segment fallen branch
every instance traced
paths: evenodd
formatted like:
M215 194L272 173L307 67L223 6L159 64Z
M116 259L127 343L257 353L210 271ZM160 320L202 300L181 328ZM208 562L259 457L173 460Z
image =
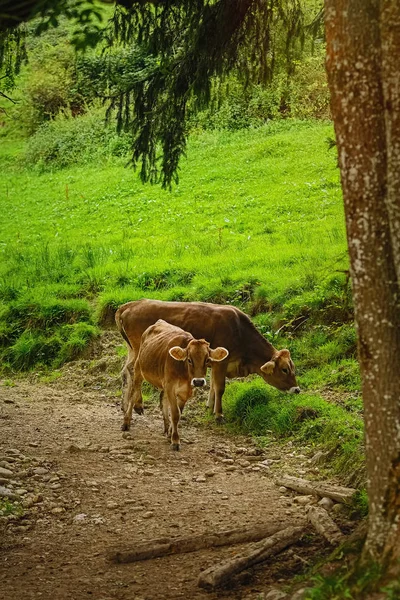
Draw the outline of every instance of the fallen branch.
M324 482L314 482L290 476L283 476L276 480L277 485L286 487L307 495L312 494L323 497L328 496L337 502L346 503L350 502L357 490L353 488L349 488L328 484Z
M118 563L127 563L159 557L171 554L187 553L207 548L258 541L271 535L278 531L279 526L262 524L249 528L243 528L223 531L218 533L210 533L182 538L165 538L155 539L136 545L136 547L130 550L117 552L109 557L111 560Z
M265 560L270 556L278 553L290 545L298 541L305 531L305 527L289 527L280 531L252 546L251 551L218 565L211 567L200 574L198 581L198 586L207 589L213 589L223 584L233 576L248 568Z
M339 544L345 537L324 508L320 506L310 506L307 513L308 520L313 525L317 532L327 539L330 544Z

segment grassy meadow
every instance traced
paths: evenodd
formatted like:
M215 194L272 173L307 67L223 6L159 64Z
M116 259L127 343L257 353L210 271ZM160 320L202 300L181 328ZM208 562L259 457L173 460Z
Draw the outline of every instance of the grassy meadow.
M329 122L277 121L259 128L236 131L203 131L192 135L186 159L181 163L180 182L169 192L156 186L142 185L137 174L125 166L126 158L86 156L77 154L76 164L62 169L40 162L29 167L25 141L1 138L0 225L0 350L3 374L29 369L52 369L78 357L103 326L111 325L116 307L123 302L144 297L172 300L196 300L236 304L251 315L260 331L277 347L289 347L298 369L299 384L308 394L292 400L283 424L271 413L282 395L269 388L261 392L256 380L247 384L232 384L227 393L227 415L232 421L264 439L263 428L282 436L295 431L296 415L309 403L314 412L312 420L296 429L313 444L325 443L332 449L342 439L338 470L361 444L359 381L349 285L345 273L347 262L343 208L335 153L328 149L327 139L334 134ZM315 393L342 393L341 405L333 407ZM270 414L262 416L263 405L269 405ZM341 422L337 428L328 426L333 421Z

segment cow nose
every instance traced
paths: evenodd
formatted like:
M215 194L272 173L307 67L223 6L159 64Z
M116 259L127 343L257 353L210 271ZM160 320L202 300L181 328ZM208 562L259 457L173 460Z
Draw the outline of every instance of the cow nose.
M300 392L300 387L293 387L291 388L290 388L289 392L292 393L299 394Z
M206 380L203 378L193 378L192 381L192 386L197 387L202 387L206 384Z

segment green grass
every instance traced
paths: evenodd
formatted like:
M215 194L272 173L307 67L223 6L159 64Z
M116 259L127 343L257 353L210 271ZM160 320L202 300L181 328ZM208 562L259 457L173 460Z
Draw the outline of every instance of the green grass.
M347 481L353 485L360 485L364 483L363 464L364 460L363 441L363 424L356 406L351 409L326 400L315 394L287 395L265 385L263 381L258 378L246 383L232 383L227 386L224 396L224 412L228 422L246 432L260 438L261 443L268 443L268 434L271 439L291 439L297 444L317 447L325 451L332 471L340 476L343 481ZM366 510L366 498L360 495L360 509L364 514Z
M343 211L335 155L327 149L326 138L333 134L330 124L286 121L249 131L229 132L206 132L194 136L190 143L187 160L183 160L180 183L170 192L140 183L136 174L116 158L42 172L24 166L22 142L3 138L0 153L3 175L0 185L1 224L0 309L0 340L4 349L11 346L23 356L32 356L36 342L26 333L35 330L51 329L82 320L92 325L94 320L109 322L116 307L125 301L143 296L173 300L199 300L238 304L254 314L263 313L270 322L264 332L274 334L284 322L288 325L282 339L290 337L290 323L300 316L311 313L329 324L332 333L349 314L344 275L337 272L347 267ZM328 339L322 352L328 361L343 359L342 347L330 347ZM19 366L6 354L6 362L18 367L32 362L21 357ZM319 365L321 356L307 359ZM306 354L299 343L298 356Z
M180 184L170 192L140 183L136 174L115 158L41 173L24 165L24 143L3 138L0 159L4 167L0 190L1 223L0 308L0 340L3 363L17 369L35 365L34 355L54 365L76 353L64 349L66 325L112 323L114 310L123 302L144 296L172 300L199 300L237 304L253 314L258 328L278 346L289 345L307 387L328 386L355 390L359 387L349 287L342 272L347 266L343 212L335 155L327 149L326 138L333 134L330 124L284 121L250 131L229 132L204 132L193 137L182 167ZM76 350L81 346L75 334ZM89 336L81 336L82 346Z

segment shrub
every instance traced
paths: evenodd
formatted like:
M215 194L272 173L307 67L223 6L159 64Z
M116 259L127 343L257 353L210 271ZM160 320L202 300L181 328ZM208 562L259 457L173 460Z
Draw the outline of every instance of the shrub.
M104 112L100 110L94 110L90 113L73 118L69 118L64 113L53 120L42 125L28 141L25 154L25 160L28 165L35 165L41 169L52 168L60 168L75 164L87 164L99 160L104 160L113 156L125 156L130 149L130 136L126 134L118 135L112 125L105 125Z

